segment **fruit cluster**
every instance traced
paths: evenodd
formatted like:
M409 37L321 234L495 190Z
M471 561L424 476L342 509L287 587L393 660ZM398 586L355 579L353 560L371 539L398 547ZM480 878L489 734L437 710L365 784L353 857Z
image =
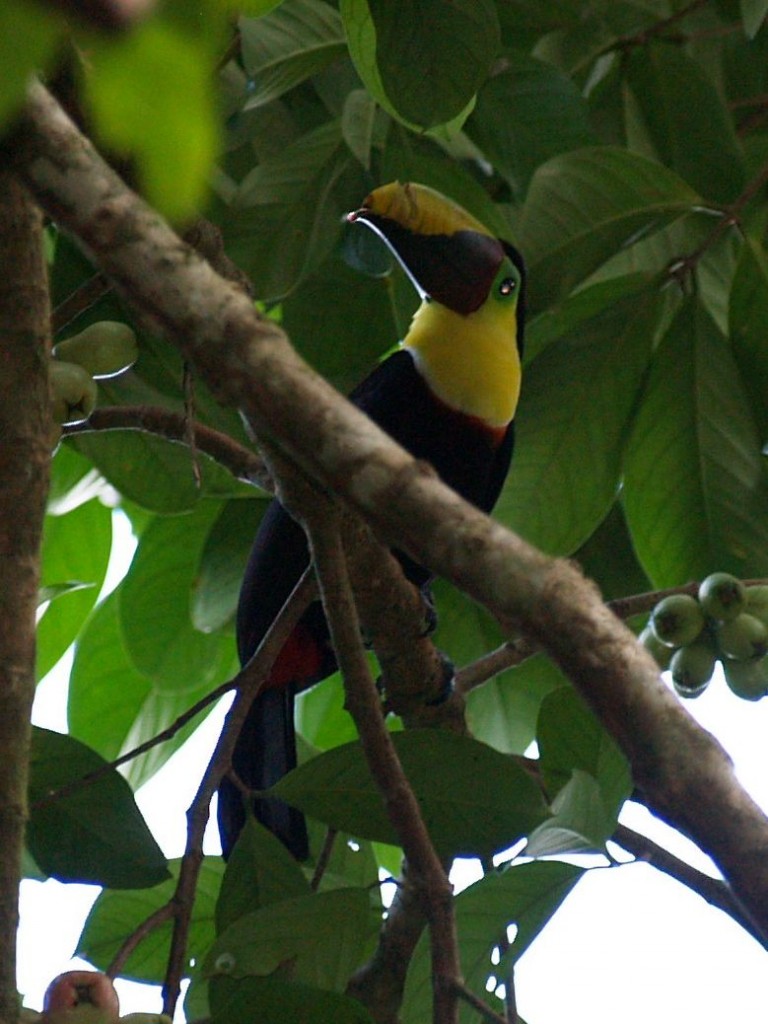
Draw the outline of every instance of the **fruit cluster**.
M669 669L676 692L686 699L699 696L711 680L717 661L721 661L727 685L737 697L755 701L768 694L768 585L747 586L730 574L719 572L707 577L700 585L697 596L678 594L665 597L653 609L648 624L640 635L640 640L653 656L661 669Z
M135 332L123 322L101 321L91 325L78 334L59 343L53 349L49 372L54 420L61 426L81 422L87 418L95 407L97 394L96 380L114 376L125 371L136 361L138 350Z

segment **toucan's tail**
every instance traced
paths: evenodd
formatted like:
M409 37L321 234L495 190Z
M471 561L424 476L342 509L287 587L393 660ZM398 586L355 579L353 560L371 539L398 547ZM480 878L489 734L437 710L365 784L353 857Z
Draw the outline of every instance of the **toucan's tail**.
M239 735L232 758L233 770L249 789L261 790L269 788L296 766L296 749L293 687L263 690L255 699ZM309 853L306 823L302 813L276 798L255 798L251 804L256 818L280 839L297 860L305 860ZM224 859L228 858L246 819L246 797L230 779L225 778L220 785L218 803L218 821Z

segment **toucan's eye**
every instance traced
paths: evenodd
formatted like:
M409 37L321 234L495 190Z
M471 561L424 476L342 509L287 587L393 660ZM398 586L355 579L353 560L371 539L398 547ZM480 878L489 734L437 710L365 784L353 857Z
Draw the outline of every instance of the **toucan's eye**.
M517 287L517 281L511 277L507 277L501 281L498 291L501 296L506 297L514 293Z

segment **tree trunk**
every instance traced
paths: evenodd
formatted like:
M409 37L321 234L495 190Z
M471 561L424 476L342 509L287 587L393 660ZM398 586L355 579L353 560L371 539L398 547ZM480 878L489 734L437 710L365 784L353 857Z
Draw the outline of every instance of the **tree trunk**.
M0 174L0 465L0 1024L17 1020L15 936L18 924L18 891L26 809L31 706L35 687L35 621L39 576L39 551L48 482L51 441L50 402L48 390L49 312L41 214L20 182L12 175Z

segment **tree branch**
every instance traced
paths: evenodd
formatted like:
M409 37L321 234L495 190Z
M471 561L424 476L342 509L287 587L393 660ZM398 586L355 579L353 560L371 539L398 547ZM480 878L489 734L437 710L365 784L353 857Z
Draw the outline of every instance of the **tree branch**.
M9 173L0 173L0 394L0 644L0 880L0 1022L17 1020L15 937L18 925L18 891L24 828L28 812L27 793L32 702L35 690L35 619L40 570L39 553L47 490L53 432L47 374L50 346L48 331L49 309L40 211L19 180Z
M628 757L636 783L656 813L690 836L711 855L764 934L768 935L768 819L737 782L728 757L713 737L700 728L659 679L657 667L572 563L546 557L460 499L340 396L299 358L276 325L258 316L244 294L222 280L109 170L43 87L34 85L16 143L17 167L45 209L89 250L122 291L163 334L176 343L224 404L240 406L260 436L266 437L320 485L339 494L372 525L379 537L457 584L505 623L518 623L531 641L541 645L565 672Z
M310 543L331 636L345 683L346 706L354 720L372 776L382 793L389 818L396 831L429 923L432 955L433 1017L435 1024L458 1024L458 1008L455 987L461 977L452 888L442 864L433 846L418 803L400 763L384 721L380 699L360 639L360 626L340 534L338 514L329 503L316 502L307 521Z
M644 861L675 879L700 896L711 905L720 909L740 925L762 945L766 945L764 938L756 928L754 923L735 899L727 883L698 870L647 837L619 823L612 837L612 841L634 856L636 860Z
M86 421L65 427L62 434L69 436L122 429L137 430L159 436L171 441L188 444L190 427L186 415L156 406L106 406L94 410ZM267 491L272 492L274 485L261 457L255 452L245 447L221 432L194 421L191 425L195 448L214 459L237 478L245 482L252 483Z

